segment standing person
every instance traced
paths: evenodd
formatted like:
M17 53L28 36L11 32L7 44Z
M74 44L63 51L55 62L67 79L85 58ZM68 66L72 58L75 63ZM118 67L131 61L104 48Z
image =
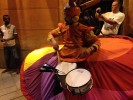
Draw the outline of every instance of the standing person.
M48 40L52 42L53 46L53 48L59 52L60 58L61 61L72 62L82 62L86 60L88 56L94 52L98 51L100 43L97 37L97 36L94 35L93 31L94 27L89 27L82 24L78 22L81 11L80 12L80 7L72 5L71 6L70 4L66 6L64 10L65 18L65 24L63 23L59 23L57 28L49 32L48 36ZM55 40L55 37L59 37L57 36L62 36L64 43L64 45L62 49L60 50L58 50L58 44Z
M19 71L19 66L20 68L19 62L19 58L20 60L16 44L17 35L16 28L14 25L10 24L10 19L9 15L3 15L4 26L3 24L0 28L0 31L2 38L1 42L3 42L4 49L4 53L5 59L7 70L16 69L16 72L18 75ZM13 59L14 59L14 63L17 65L13 67L11 67L10 64Z
M99 13L100 9L96 9L96 15L95 13L96 18L97 18L102 21L104 21L104 22L100 35L117 35L118 33L119 28L123 21L125 17L125 14L119 11L120 6L120 2L118 0L114 0L116 1L113 1L112 6L112 11L111 12L107 12L103 14L101 14Z

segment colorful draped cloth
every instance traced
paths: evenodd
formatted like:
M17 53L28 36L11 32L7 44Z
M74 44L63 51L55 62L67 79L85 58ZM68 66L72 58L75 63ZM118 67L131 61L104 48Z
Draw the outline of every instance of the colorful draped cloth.
M113 37L100 37L99 39L101 43L101 46L99 51L91 55L87 60L87 65L88 65L94 82L93 87L89 92L83 95L72 95L67 89L61 90L57 85L57 81L54 73L50 72L40 72L40 67L41 67L46 63L50 64L51 66L56 67L58 63L58 61L57 56L52 47L45 47L38 49L35 50L28 54L23 63L21 69L20 77L21 89L27 100L133 100L133 39L126 36L117 36ZM62 47L62 45L59 46Z

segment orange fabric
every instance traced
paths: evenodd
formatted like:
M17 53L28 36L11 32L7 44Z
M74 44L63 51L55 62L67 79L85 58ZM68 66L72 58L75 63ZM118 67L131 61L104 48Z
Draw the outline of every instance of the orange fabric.
M119 38L115 38L109 37L111 38L101 37L103 38L99 38L101 44L100 49L98 52L96 52L90 56L89 57L87 60L92 61L99 61L110 60L121 56L129 52L133 47L133 42L128 39ZM37 49L36 49L30 53L29 53L25 59L24 66L24 71L28 69L34 62L38 60L42 57L49 53L55 52L54 51L54 49L50 46L49 48L48 46L43 48ZM64 45L60 45L60 50L63 46Z
M53 97L53 93L55 93L54 89L52 88L57 87L54 82L56 78L53 78L52 73L40 73L39 71L40 67L44 65L45 63L49 63L54 69L57 64L57 58L56 54L52 51L54 49L51 47L46 47L35 50L30 53L25 59L21 69L20 80L21 78L21 89L23 93L27 98L28 100L34 98L32 99L47 100L51 99L60 100L90 100L133 100L133 48L133 39L128 37L103 37L99 38L101 45L99 52L95 53L89 57L87 62L86 62L85 66L80 66L90 70L93 81L93 88L87 93L83 95L73 95L66 89L61 93L60 93ZM33 57L35 57L34 60L33 59L32 61ZM49 97L46 99L43 98ZM60 45L60 47L62 46L64 45Z
M100 49L98 52L96 52L89 57L88 60L91 61L101 61L113 59L121 56L127 53L127 52L133 48L133 43L128 37L127 39L125 38L126 39L120 38L106 37L103 37L99 38L101 44Z

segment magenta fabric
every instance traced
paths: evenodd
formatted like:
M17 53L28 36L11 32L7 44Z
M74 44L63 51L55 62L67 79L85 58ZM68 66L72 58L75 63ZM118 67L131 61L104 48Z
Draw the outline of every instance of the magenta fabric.
M23 70L23 65L22 65L20 77L21 77L21 89L23 93L28 100L133 100L133 48L132 48L125 54L110 60L98 61L91 61L87 60L85 69L86 68L88 68L90 71L94 82L93 87L89 92L83 95L73 95L66 89L60 92L56 90L57 85L56 84L57 81L54 73L46 72L42 73L39 71L40 67L42 67L44 63L47 63L54 67L56 67L57 63L57 57L55 52L51 53L43 57L33 64L28 70L24 71ZM133 41L133 39L128 37L125 38ZM116 38L122 38L124 39L125 37L120 36ZM114 36L112 39L113 40Z

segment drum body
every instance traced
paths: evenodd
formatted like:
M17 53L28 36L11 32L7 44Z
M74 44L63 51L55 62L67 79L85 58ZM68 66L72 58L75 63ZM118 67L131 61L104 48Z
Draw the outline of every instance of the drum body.
M85 69L79 68L80 69L76 69L69 72L66 77L66 81L67 87L70 92L75 95L79 95L77 94L81 95L86 93L91 89L93 85L93 81L91 77L91 75L89 71Z
M76 63L62 62L60 62L56 67L56 68L58 71L57 76L60 82L60 84L63 88L67 88L67 86L65 80L67 73L73 70L74 68L75 70L77 66Z

